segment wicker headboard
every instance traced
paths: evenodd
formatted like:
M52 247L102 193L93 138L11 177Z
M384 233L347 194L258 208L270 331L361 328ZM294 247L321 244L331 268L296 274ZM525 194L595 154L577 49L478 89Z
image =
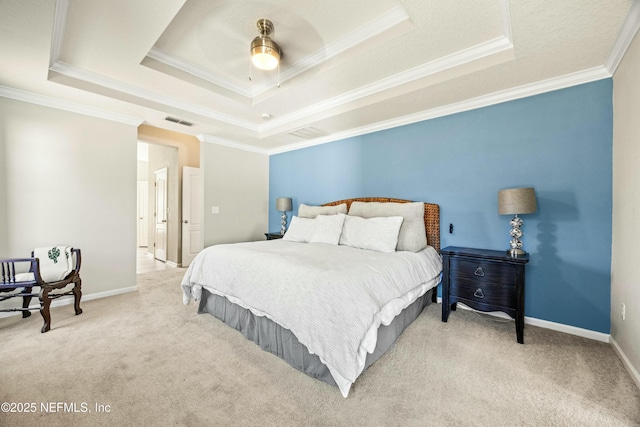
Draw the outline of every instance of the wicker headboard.
M439 205L424 202L424 219L427 241L429 245L433 247L439 252L440 250L440 214ZM356 201L363 202L382 202L407 203L413 201L401 199L374 197L370 197L368 198L353 198L336 201L324 204L323 206L332 206L346 203L348 210L350 207L352 202Z

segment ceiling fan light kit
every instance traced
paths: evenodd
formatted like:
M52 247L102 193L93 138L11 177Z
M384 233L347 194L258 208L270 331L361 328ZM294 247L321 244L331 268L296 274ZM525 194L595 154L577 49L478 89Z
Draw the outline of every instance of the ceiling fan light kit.
M261 35L255 38L251 43L250 52L252 64L256 67L263 70L272 70L278 67L282 54L281 50L277 43L270 39L269 35L274 29L272 22L267 19L261 19L257 21L257 27Z

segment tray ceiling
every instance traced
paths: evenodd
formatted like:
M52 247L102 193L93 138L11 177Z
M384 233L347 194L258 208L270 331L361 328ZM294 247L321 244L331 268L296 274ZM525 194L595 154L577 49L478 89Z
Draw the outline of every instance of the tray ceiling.
M610 76L611 58L621 34L636 34L639 4L630 0L590 1L583 0L510 2L506 0L325 0L321 1L145 0L78 0L38 1L0 0L1 48L5 53L0 74L0 95L36 99L46 104L65 103L73 108L200 136L204 140L270 153L385 128ZM255 22L263 17L272 21L276 30L270 35L284 51L280 71L249 70L249 44L258 34Z

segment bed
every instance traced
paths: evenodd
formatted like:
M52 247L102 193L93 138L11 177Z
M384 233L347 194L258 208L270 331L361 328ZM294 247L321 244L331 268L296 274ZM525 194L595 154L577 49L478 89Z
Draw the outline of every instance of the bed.
M439 205L388 198L356 198L336 201L318 207L300 206L299 215L293 218L284 239L211 246L200 252L186 272L181 284L184 304L197 300L198 313L209 313L240 332L263 349L280 357L305 374L336 386L345 398L360 374L390 348L407 326L416 319L426 305L435 300L435 290L441 276ZM371 239L373 229L376 239Z

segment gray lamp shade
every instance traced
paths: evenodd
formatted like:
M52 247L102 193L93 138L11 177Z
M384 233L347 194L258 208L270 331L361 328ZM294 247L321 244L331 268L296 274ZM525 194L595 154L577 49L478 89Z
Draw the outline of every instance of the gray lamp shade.
M529 187L527 188L516 188L501 190L498 193L498 209L500 215L511 214L528 214L536 212L537 206L536 197L534 188Z
M276 210L280 212L284 212L291 211L292 209L292 199L290 198L277 198L276 201Z

